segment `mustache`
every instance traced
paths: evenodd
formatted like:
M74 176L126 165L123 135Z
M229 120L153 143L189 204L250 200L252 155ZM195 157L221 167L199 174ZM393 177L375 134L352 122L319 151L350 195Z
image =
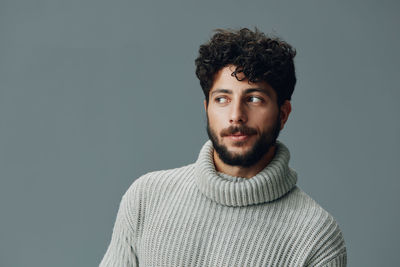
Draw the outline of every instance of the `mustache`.
M222 137L232 135L239 132L245 135L252 135L257 133L258 132L254 129L243 125L239 126L231 126L221 131L221 135Z

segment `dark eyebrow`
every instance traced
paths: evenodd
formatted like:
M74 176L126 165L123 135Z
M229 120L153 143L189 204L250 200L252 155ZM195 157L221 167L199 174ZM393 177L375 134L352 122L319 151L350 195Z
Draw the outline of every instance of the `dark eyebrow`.
M267 96L271 98L272 97L270 92L264 89L260 88L250 88L245 90L245 94L253 93L254 92L258 92L266 94Z
M271 98L272 98L271 93L268 91L264 89L260 88L249 88L244 91L245 94L249 94L255 92L259 92L264 94ZM215 89L215 90L211 92L211 96L217 93L219 93L232 94L232 90L226 89Z
M232 94L232 90L224 89L215 89L212 93L211 91L211 96L216 93L221 93Z

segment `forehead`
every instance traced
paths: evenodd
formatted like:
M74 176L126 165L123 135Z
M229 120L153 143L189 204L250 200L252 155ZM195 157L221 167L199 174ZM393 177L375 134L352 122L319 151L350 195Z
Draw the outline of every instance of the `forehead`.
M220 92L225 92L229 91L229 93L235 94L239 94L257 91L263 92L267 95L275 100L276 98L276 93L272 87L266 82L260 82L254 83L250 82L246 79L242 73L238 73L238 79L245 78L240 82L232 73L235 71L236 67L232 65L230 65L223 68L215 74L213 86L211 88L209 94L210 95ZM258 90L248 90L250 89L260 89ZM240 77L241 74L244 77Z

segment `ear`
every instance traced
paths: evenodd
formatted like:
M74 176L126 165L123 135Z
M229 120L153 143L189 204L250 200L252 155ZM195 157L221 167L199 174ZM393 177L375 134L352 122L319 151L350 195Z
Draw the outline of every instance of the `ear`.
M205 112L207 112L207 102L204 98L204 104Z
M280 113L281 127L281 131L284 127L284 126L288 119L289 115L290 114L292 109L291 104L292 103L288 100L285 100L281 107L280 108Z

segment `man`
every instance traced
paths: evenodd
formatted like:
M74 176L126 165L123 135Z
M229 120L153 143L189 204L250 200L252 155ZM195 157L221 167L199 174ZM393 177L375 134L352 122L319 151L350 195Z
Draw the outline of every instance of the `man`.
M201 46L196 61L196 72L205 95L204 105L207 116L207 130L210 140L205 143L195 163L179 168L149 173L136 180L122 198L114 228L111 242L100 266L325 266L345 266L347 254L341 231L333 218L296 185L297 173L288 166L289 154L287 147L276 139L286 123L291 110L291 97L296 81L293 59L296 53L291 46L278 38L269 38L257 30L242 29L238 31L218 30L209 42Z

